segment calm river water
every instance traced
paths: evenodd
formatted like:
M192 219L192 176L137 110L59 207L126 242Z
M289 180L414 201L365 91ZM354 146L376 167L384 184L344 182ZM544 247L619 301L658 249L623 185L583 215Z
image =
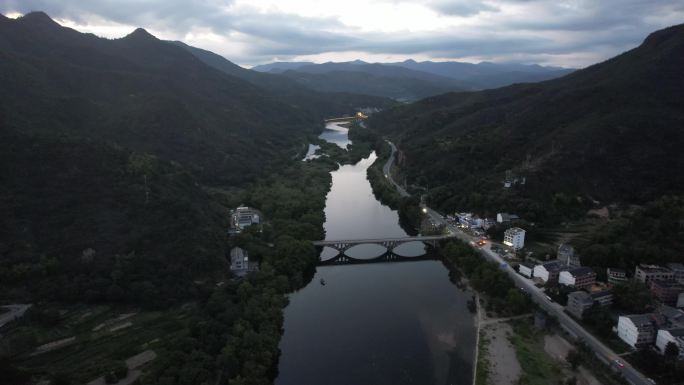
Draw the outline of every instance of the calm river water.
M281 353L276 385L367 385L436 384L470 385L472 381L472 367L475 339L474 317L467 309L466 302L472 295L458 288L450 282L447 269L439 261L421 260L408 262L353 265L320 266L308 286L290 296L290 303L285 310L284 334L280 344ZM377 158L374 153L354 165L346 165L332 173L333 184L326 201L326 239L355 239L406 236L398 223L398 214L375 199L366 176L366 170ZM330 123L321 137L345 148L349 142L344 128ZM347 251L348 255L357 258L373 258L385 252L381 246L359 245ZM425 247L418 243L409 243L395 249L395 253L405 256L417 256L425 253ZM323 260L335 257L336 251L325 248L320 256Z

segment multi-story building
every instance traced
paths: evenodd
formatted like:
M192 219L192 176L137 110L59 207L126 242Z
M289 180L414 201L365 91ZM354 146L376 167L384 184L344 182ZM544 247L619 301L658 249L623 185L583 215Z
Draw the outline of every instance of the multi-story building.
M250 271L257 269L257 264L254 262L250 263L248 254L247 250L245 250L239 247L233 247L230 252L230 271L238 275L243 275Z
M539 278L544 282L549 284L553 284L558 282L559 273L561 272L562 268L561 264L557 261L546 262L546 263L535 266L533 273L535 278Z
M614 268L607 268L607 280L610 285L615 285L623 283L628 281L627 277L626 272L624 269Z
M650 286L651 281L655 280L672 281L674 280L674 274L671 270L659 266L653 265L639 264L635 269L634 278L639 281L642 282L648 286Z
M596 277L596 273L592 269L588 267L581 267L566 271L559 272L559 284L568 286L573 287L577 289L582 289L591 287L595 282Z
M590 294L584 291L576 291L568 294L568 299L566 307L566 311L578 319L582 319L585 312L593 306L595 301Z
M569 268L576 268L581 266L579 256L576 255L573 247L568 244L564 243L560 244L557 253L557 258L561 263L565 265Z
M665 354L666 348L668 343L672 343L678 348L679 354L678 359L684 359L684 328L667 328L658 330L655 343L658 350L661 354Z
M640 348L654 343L656 334L656 328L655 315L651 313L642 314L619 316L617 327L617 336L633 348Z
M613 302L613 294L609 287L604 284L596 283L587 289L586 289L592 297L594 301L599 303L602 306L610 306Z
M659 301L664 304L673 306L677 304L679 295L684 292L684 286L674 281L654 280L650 282L650 291L652 296Z
M514 250L518 250L524 247L525 235L525 230L517 227L513 227L508 229L504 232L504 238L503 243L508 246L513 248Z

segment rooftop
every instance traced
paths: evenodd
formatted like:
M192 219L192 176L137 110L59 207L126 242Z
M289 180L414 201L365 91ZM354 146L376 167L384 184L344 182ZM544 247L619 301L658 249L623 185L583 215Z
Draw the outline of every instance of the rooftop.
M644 314L640 314L626 315L623 317L629 318L634 325L639 326L647 326L652 325L655 321L655 315L651 313L648 313Z
M637 268L645 272L650 273L667 273L672 272L668 269L660 266L654 265L640 264Z
M575 277L581 277L591 275L595 275L595 273L592 268L586 267L579 267L568 271L569 273Z
M544 263L541 265L548 271L561 271L563 267L563 265L558 261L552 261Z

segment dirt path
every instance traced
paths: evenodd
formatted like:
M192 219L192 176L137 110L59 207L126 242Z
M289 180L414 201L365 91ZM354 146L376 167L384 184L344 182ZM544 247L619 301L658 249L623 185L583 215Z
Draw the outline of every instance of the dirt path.
M516 351L507 337L514 332L510 325L504 322L494 322L487 325L482 326L485 338L489 340L489 345L487 349L487 359L490 365L489 383L499 385L512 385L516 384L522 372L521 367L516 356Z

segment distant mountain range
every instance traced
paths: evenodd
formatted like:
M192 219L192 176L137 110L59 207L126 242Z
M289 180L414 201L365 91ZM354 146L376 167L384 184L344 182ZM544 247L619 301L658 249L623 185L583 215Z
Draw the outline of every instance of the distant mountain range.
M330 62L319 64L307 62L279 62L255 66L252 70L285 75L311 88L324 91L336 91L359 90L359 92L403 100L413 100L450 91L475 90L501 87L515 83L542 81L566 75L575 70L556 67L546 67L537 65L501 64L484 62L476 64L457 62L418 62L411 60L392 63L367 63L360 60L336 63Z
M606 61L575 72L561 78L538 83L520 84L492 90L446 94L427 98L416 103L391 109L373 116L369 123L371 127L395 139L403 152L403 167L408 174L408 182L430 186L431 200L446 210L489 209L513 210L531 220L555 213L560 215L574 208L585 206L595 200L602 202L646 202L664 194L684 192L684 119L684 24L652 33L639 47ZM502 186L507 178L521 182L508 189Z

